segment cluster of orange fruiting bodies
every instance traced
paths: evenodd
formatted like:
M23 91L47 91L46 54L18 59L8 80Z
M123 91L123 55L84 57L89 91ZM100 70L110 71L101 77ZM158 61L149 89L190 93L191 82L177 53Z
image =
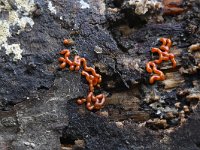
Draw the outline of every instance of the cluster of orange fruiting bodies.
M147 72L151 73L155 73L157 75L153 75L152 78L151 76L149 81L152 85L156 80L161 80L161 81L165 80L165 76L163 72L157 69L156 63L157 64L159 64L163 62L161 61L166 61L170 60L172 63L172 67L175 68L176 66L176 62L174 56L175 55L169 52L171 51L169 51L172 44L171 40L166 38L161 38L160 41L162 42L162 46L161 44L160 49L158 48L152 48L151 52L156 53L158 53L159 57L159 59L152 61L151 61L146 64L146 68Z
M69 65L69 69L72 71L77 71L81 69L81 64L83 69L81 73L81 74L86 77L87 82L88 80L89 86L89 93L87 97L85 98L79 99L78 98L77 103L80 104L86 103L87 110L100 109L102 108L105 101L105 96L104 94L100 94L96 96L94 94L94 87L99 85L99 82L100 84L102 80L101 75L97 74L94 68L90 67L87 66L87 62L85 58L81 58L80 56L76 55L75 56L73 61L72 62L69 58L70 56L70 52L67 48L63 50L59 53L65 56L58 59L61 64L60 63L60 68L63 69L68 65Z

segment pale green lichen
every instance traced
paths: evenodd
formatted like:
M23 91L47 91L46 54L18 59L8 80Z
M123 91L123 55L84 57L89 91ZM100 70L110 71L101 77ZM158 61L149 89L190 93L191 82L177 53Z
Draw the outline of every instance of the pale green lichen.
M34 9L35 9L35 5L34 0L17 0L13 1L15 2L16 9L12 9L12 8L9 3L8 0L0 0L0 2L4 5L0 5L0 13L4 12L8 12L8 17L0 20L0 49L2 49L2 47L6 50L6 54L8 54L8 55L12 53L14 54L14 58L13 59L14 61L18 60L22 58L22 54L23 50L20 48L20 44L15 43L11 44L7 44L8 38L12 36L12 32L11 27L16 26L18 26L18 30L17 33L19 34L23 31L24 31L27 24L29 24L31 28L32 26L33 28L34 22L30 16Z

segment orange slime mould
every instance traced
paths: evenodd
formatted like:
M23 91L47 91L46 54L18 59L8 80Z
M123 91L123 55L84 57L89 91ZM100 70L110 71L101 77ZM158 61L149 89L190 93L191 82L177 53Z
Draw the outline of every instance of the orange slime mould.
M94 105L95 109L99 109L102 108L102 107L105 102L105 95L104 94L100 94L96 96L97 99Z
M163 60L166 61L170 60L172 63L172 67L175 68L176 66L176 62L174 56L174 54L165 52L162 52L160 49L156 48L152 48L151 52L155 53L156 51L159 55L159 59L158 60L154 60L155 63L158 64L162 63Z
M105 98L104 94L100 94L96 96L94 96L93 92L89 92L89 93L86 99L82 98L84 99L78 99L77 102L78 104L82 104L86 102L86 106L88 110L99 109L101 109L102 108L104 103L105 103Z
M93 85L94 76L93 75L89 75L89 73L87 73L87 72L83 70L81 74L86 77L86 79L89 83L89 87L91 92L95 91L94 90L94 83Z
M67 63L70 67L70 70L74 70L75 69L76 71L80 70L81 64L83 64L83 69L88 72L91 72L94 77L98 78L97 82L100 83L101 81L101 76L98 74L96 72L94 68L90 67L87 66L87 62L85 58L81 58L81 57L77 55L74 57L74 61L73 62L69 60L70 53L71 52L67 49L63 50L59 53L65 56L63 57L61 57L57 60L60 60L58 61L63 63L60 64L60 68L62 68L62 69L66 67Z
M87 67L87 63L85 58L79 58L81 57L77 58L74 62L75 65L78 66L77 69L80 69L81 63L83 64L83 69L88 72L91 72L94 77L99 78L99 84L101 81L101 76L100 75L96 73L95 69L91 67Z
M150 78L149 82L151 83L149 84L153 84L156 80L161 80L161 81L165 80L165 76L163 72L157 69L156 64L153 62L151 61L146 64L146 68L147 72L152 73L158 74L159 75L154 75ZM153 68L154 69L151 68L152 66Z
M160 47L161 50L164 51L162 54L170 59L172 63L172 67L175 68L176 67L176 63L174 54L170 53L169 52L172 45L172 41L170 39L166 38L160 38L160 40L162 43L162 45Z
M90 91L87 97L87 98L78 99L77 102L78 104L82 104L86 102L86 106L88 110L99 109L101 109L102 108L104 103L105 103L105 96L104 94L100 94L96 96L94 96L94 86L98 86L101 82L102 80L101 75L97 74L94 68L90 67L87 66L87 62L85 58L81 58L80 56L76 55L75 54L74 59L72 62L69 58L70 54L70 52L67 48L63 50L59 53L65 56L63 57L61 57L57 60L61 63L59 68L64 69L68 64L71 71L76 70L74 71L79 71L81 67L82 64L83 68L83 69L81 73L85 77L89 84L89 91ZM65 43L67 41L64 41L64 45ZM92 74L89 74L90 73Z
M88 72L91 72L94 77L95 78L93 84L94 82L94 86L95 86L99 83L102 81L100 80L102 80L100 75L96 73L95 69L91 67L89 67L88 68L87 63L85 58L79 58L81 57L77 55L74 57L74 61L69 60L70 53L71 52L67 49L63 50L59 53L64 55L64 57L61 57L57 60L59 60L60 63L61 61L60 67L61 69L65 68L67 64L71 67L69 67L70 70L74 70L76 71L80 70L81 64L83 64L83 69Z
M159 57L159 59L152 61L151 61L146 64L146 68L147 72L152 73L154 73L158 75L154 75L150 78L149 82L152 84L157 80L165 80L165 76L162 71L158 70L156 66L156 64L160 64L163 62L161 61L166 61L170 60L172 63L172 67L174 68L176 67L176 63L174 54L170 53L169 54L172 43L172 41L170 39L166 38L160 38L161 43L162 41L162 46L161 44L160 49L158 48L153 48L152 47L151 52L156 53L158 53Z
M169 52L169 50L171 47L172 43L170 39L164 38L160 38L161 43L162 41L162 46L161 44L160 49L166 52Z
M169 60L168 54L166 52L163 52L159 49L158 48L152 48L151 52L155 53L156 52L159 54L159 59L158 60L154 60L155 63L159 64L162 63L163 60L168 61ZM165 56L162 55L165 55ZM167 56L166 55L167 55ZM166 57L165 56L166 56Z
M169 57L172 63L172 67L175 68L176 66L176 62L174 54L171 54L170 52Z
M73 45L74 43L75 42L71 39L64 39L63 44L66 45Z
M70 66L70 70L74 70L74 66L72 61L70 61L68 57L70 56L70 51L67 49L63 50L59 53L65 56L64 57L60 57L58 60L60 63L61 61L60 67L61 69L65 68L67 64Z

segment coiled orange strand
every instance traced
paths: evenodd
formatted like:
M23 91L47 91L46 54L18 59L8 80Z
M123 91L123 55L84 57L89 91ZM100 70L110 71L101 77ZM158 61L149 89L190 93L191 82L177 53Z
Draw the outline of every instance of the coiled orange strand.
M169 54L170 48L172 44L171 40L166 38L161 38L160 41L162 42L162 46L161 44L160 49L158 48L153 48L152 47L151 52L156 53L156 51L159 55L159 59L152 61L151 61L146 64L146 68L147 72L152 73L158 74L159 75L154 75L150 78L149 82L152 84L157 80L161 80L161 81L165 79L165 77L162 71L158 70L156 66L156 64L159 64L163 62L161 61L166 61L170 60L172 63L172 67L174 68L176 67L176 63L174 54L170 53ZM153 68L153 69L151 68L152 66Z
M169 50L171 47L172 43L170 39L164 38L160 38L161 43L162 41L162 46L161 44L160 49L166 52L169 52Z
M176 62L174 54L168 52L170 52L171 44L172 46L172 41L169 39L165 38L161 38L160 40L162 43L162 45L160 47L161 50L165 52L162 52L163 56L168 57L168 61L169 60L169 58L172 63L172 67L175 68L176 66Z
M154 73L159 75L153 75L150 79L149 81L151 85L152 84L157 80L161 80L161 81L165 80L165 76L163 72L157 69L156 64L153 62L151 61L146 64L146 68L147 72L151 73L155 72ZM152 66L153 68L154 69L151 68Z
M89 92L89 93L86 99L82 98L84 99L78 99L77 102L78 104L82 104L86 102L87 103L86 106L88 110L98 109L102 108L102 106L105 102L105 98L104 94L100 94L96 96L94 96L93 92Z
M172 67L175 68L176 66L176 62L174 56L174 54L166 52L162 52L160 49L156 48L152 48L151 52L155 53L156 51L159 55L159 59L158 60L154 60L155 63L158 64L162 63L163 60L166 61L170 60L172 63Z
M74 61L69 60L70 52L68 49L65 49L61 51L60 54L64 55L64 57L60 57L58 60L60 63L61 61L60 68L63 69L67 66L65 65L69 65L69 68L72 72L73 70L77 71L80 70L81 66L81 64L83 65L83 69L81 73L84 77L85 75L87 82L88 80L89 85L89 89L90 91L86 99L85 98L79 99L77 101L78 104L82 104L85 102L87 103L86 106L88 110L99 109L101 109L105 101L105 97L104 94L100 94L96 96L95 97L93 93L94 91L94 86L97 86L102 80L101 75L97 74L94 68L90 67L87 66L87 62L85 58L81 58L81 57L77 55L74 57ZM91 74L91 75L88 73L89 71Z
M59 53L65 56L63 57L61 57L57 60L59 60L60 63L61 61L60 68L62 68L62 69L66 67L67 63L70 67L69 68L72 72L73 70L77 71L80 70L81 64L83 64L83 69L88 72L91 72L97 82L97 83L93 85L96 85L102 81L100 80L102 80L100 75L96 73L95 69L91 67L87 67L87 63L85 58L79 58L81 57L77 55L74 57L74 61L73 62L69 60L70 53L71 52L67 49L63 50Z

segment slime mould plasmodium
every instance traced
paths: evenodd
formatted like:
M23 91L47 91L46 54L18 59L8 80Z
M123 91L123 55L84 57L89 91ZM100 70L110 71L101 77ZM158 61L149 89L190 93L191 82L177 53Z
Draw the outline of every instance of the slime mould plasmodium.
M146 68L147 72L152 73L156 73L152 76L151 76L149 80L150 84L153 84L156 80L160 80L161 81L165 80L165 76L163 72L159 70L158 70L156 65L160 64L163 62L161 61L166 61L170 60L172 63L172 68L175 68L176 66L176 62L174 54L170 53L170 48L172 44L171 40L167 38L160 38L161 43L162 41L162 46L161 44L160 48L152 48L151 51L153 53L158 53L159 57L159 59L152 61L151 61L146 64Z
M60 68L63 69L68 65L69 66L69 70L74 71L79 71L81 68L82 67L83 69L81 73L85 77L89 84L89 92L87 97L85 98L79 99L78 98L77 103L80 104L86 103L86 106L88 110L92 110L95 109L97 110L102 108L105 101L105 96L104 94L94 95L94 88L99 86L100 82L101 84L102 79L100 74L96 73L96 71L94 68L90 67L87 66L87 62L86 59L81 57L77 55L74 56L74 60L72 61L69 59L70 55L70 51L67 49L63 49L65 50L60 51L60 54L65 56L59 58L58 60L61 64L60 63ZM64 43L66 46L66 40L65 38Z

